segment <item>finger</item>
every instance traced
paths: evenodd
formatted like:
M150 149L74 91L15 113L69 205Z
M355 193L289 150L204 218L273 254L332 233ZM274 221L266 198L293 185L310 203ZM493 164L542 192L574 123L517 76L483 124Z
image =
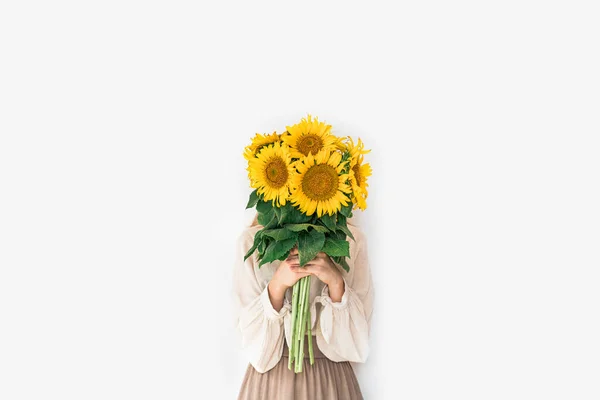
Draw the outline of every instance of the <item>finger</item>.
M315 272L311 270L306 268L307 267L295 267L289 269L295 274L305 276L309 275L314 273Z
M302 272L297 272L295 273L296 277L300 278L308 276L314 276L318 278L318 276L315 272L311 271L300 271Z
M295 275L297 276L301 275L303 276L310 275L310 272L305 270L304 268L290 268L290 272Z
M311 264L306 264L302 266L298 264L295 264L294 269L297 270L308 270L309 267L315 267Z
M299 263L295 263L293 264L295 269L298 270L304 270L307 266L311 265L310 263L304 264L306 265L300 266L300 264Z
M305 264L306 267L315 268L319 268L323 266L324 264L325 263L321 260L317 259L316 260L312 260Z
M319 271L319 267L316 265L312 263L308 263L303 267L302 268L309 273L314 274L314 273Z

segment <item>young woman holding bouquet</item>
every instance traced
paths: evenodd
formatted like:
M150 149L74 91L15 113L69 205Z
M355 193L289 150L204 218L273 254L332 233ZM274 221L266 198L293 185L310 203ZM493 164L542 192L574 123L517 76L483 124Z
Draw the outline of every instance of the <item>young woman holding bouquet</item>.
M264 264L258 269L256 253L242 262L243 256L252 246L255 233L263 227L255 217L253 222L239 237L233 287L236 309L237 325L242 337L242 345L249 362L239 393L238 400L306 400L310 399L343 400L364 399L350 362L365 363L369 352L369 334L373 303L373 289L368 259L367 244L364 234L355 224L355 217L348 218L348 227L355 240L349 239L350 256L347 260L349 267L348 273L326 254L321 252L303 267L299 266L296 246L292 249L287 259ZM301 278L311 274L309 294L311 334L313 342L314 364L310 365L308 357L303 359L302 372L296 373L288 367L292 294L292 286Z
M237 400L306 400L311 399L350 400L363 399L351 362L364 363L369 353L369 335L373 298L372 283L365 236L353 221L353 209L366 210L367 178L372 172L370 165L363 162L363 155L368 153L360 139L355 143L351 136L339 137L331 133L332 126L309 115L299 122L286 128L284 133L257 134L242 153L248 162L247 172L252 191L246 208L256 207L257 214L252 224L239 236L233 285L237 324L242 337L242 345L249 362Z

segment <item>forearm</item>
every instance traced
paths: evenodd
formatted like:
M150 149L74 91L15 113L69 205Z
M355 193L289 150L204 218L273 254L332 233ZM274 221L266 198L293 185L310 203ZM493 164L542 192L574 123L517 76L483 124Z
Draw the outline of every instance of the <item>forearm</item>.
M345 285L344 280L340 278L339 280L334 283L328 285L329 295L332 301L337 303L341 302L341 300L345 290Z
M273 280L271 280L268 285L268 290L269 298L274 309L279 312L283 306L285 294L287 289L288 288Z

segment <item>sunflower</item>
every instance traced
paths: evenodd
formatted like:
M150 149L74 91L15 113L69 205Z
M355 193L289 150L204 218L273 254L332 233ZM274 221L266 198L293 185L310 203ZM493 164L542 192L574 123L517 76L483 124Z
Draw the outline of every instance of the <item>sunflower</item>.
M314 156L320 151L324 149L328 151L332 151L339 147L338 138L330 133L332 125L328 125L323 122L319 122L317 117L313 120L309 113L307 118L302 118L301 122L291 126L286 126L287 132L281 135L281 139L290 146L292 158L300 159L312 152Z
M262 134L256 133L255 137L252 139L252 143L244 148L244 156L248 161L255 157L261 147L278 141L280 140L280 135L274 132L270 135L266 134Z
M343 153L343 152L347 150L347 141L350 137L351 136L347 136L345 137L341 137L337 138L335 145L336 148Z
M341 210L342 204L347 206L350 201L346 194L351 192L351 188L346 182L350 176L342 172L349 160L341 162L342 155L336 151L331 152L326 149L322 149L314 157L311 153L296 162L295 166L298 171L292 178L292 193L289 200L306 214L310 216L316 211L319 218L325 213L332 215Z
M359 137L356 146L351 137L348 137L347 150L350 154L350 165L349 176L353 194L352 200L363 212L366 208L366 199L368 195L367 187L368 187L367 179L372 173L371 166L367 163L363 164L363 155L368 153L372 150L364 150L364 145Z
M263 200L267 201L271 200L274 207L284 206L288 200L290 187L295 172L291 162L291 158L288 146L279 141L262 147L257 155L249 160L248 169L251 183L251 187L258 189L257 194L264 194Z

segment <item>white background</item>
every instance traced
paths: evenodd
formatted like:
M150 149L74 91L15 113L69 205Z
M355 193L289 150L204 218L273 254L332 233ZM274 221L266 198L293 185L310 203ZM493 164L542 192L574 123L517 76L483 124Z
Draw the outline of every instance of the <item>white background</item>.
M599 190L600 16L592 1L412 2L395 3L171 2L146 1L54 2L5 1L0 7L0 399L235 399L245 365L232 327L229 296L235 239L253 215L245 208L249 190L242 151L254 134L279 131L310 113L333 125L335 134L360 137L372 151L366 158L373 168L367 209L360 218L367 235L376 294L371 357L358 373L366 399L600 399L600 195Z

